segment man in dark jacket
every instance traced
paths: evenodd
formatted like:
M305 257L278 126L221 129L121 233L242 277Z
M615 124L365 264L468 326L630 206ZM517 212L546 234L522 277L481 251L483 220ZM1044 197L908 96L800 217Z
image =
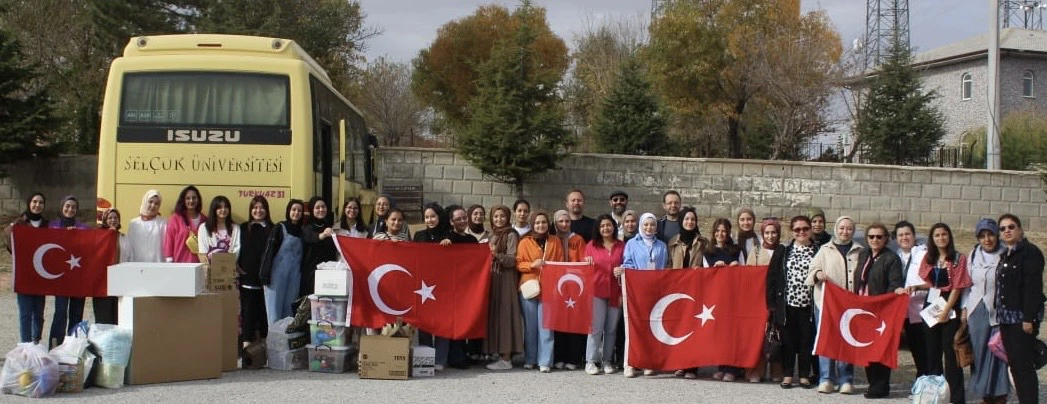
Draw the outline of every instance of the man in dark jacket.
M866 228L866 238L870 248L863 250L858 257L859 269L854 274L854 293L864 296L875 296L890 293L905 294L904 277L900 258L892 251L886 247L888 240L888 230L883 224L875 223ZM890 368L880 363L870 363L865 369L870 386L865 394L865 398L886 398L889 394Z
M1024 238L1022 226L1019 218L1011 214L1004 214L998 220L1004 245L1006 249L1001 257L996 276L996 300L997 318L1004 347L1006 351L1018 398L1020 403L1036 403L1038 399L1038 377L1032 361L1039 326L1043 319L1045 298L1042 288L1044 264L1043 254L1038 247Z

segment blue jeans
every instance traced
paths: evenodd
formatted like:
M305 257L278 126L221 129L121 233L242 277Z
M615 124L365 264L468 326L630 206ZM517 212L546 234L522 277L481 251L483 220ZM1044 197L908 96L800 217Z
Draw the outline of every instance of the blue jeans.
M592 333L588 335L586 350L586 361L590 363L602 363L610 365L614 356L614 352L616 340L616 333L621 307L610 307L607 299L593 297L593 308Z
M55 308L50 329L50 341L52 344L52 348L62 344L65 336L69 334L83 319L85 303L85 298L59 296L55 296Z
M551 367L553 363L553 352L554 346L553 331L546 329L543 325L542 307L540 297L532 299L526 299L520 296L521 306L524 313L524 326L525 364L533 365L536 364L543 367Z
M835 384L840 385L847 383L853 383L854 375L854 366L845 362L833 360L829 358L818 356L819 368L819 383L831 381L831 370L835 368ZM815 319L820 319L820 310L816 308L813 310ZM820 320L818 326L821 327Z
M35 343L41 340L44 321L45 296L21 294L17 294L16 299L19 315L19 322L20 338L21 342L31 342Z

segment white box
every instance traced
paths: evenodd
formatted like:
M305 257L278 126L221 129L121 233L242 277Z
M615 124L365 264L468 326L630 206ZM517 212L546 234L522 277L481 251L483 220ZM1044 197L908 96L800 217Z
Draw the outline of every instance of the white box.
M351 272L347 270L329 269L317 269L314 274L314 293L319 296L329 296L346 297L351 295L352 287L352 276Z
M427 346L414 346L412 349L412 366L411 377L433 377L435 374L435 349Z
M204 265L196 263L131 263L118 264L109 266L107 275L108 289L108 296L159 297L194 297L203 293L206 289L207 276Z

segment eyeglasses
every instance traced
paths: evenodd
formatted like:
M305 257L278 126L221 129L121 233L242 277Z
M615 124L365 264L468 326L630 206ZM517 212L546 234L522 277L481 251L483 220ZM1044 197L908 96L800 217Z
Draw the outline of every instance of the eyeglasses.
M796 228L793 228L792 231L798 233L811 231L811 227L800 227Z
M1010 231L1012 231L1018 228L1017 224L1010 224L1005 226L1001 226L1001 230Z
M878 240L885 239L885 236L883 235L875 234L870 234L866 236L867 239L872 240Z

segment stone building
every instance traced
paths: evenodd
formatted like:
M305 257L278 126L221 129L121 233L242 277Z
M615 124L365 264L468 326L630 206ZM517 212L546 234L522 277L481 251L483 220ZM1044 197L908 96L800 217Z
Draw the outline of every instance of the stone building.
M947 135L943 140L943 145L958 145L964 133L987 125L989 102L987 96L988 91L987 66L988 33L914 55L914 66L920 70L925 90L935 90L939 95L938 106L946 118ZM1012 112L1030 109L1047 112L1047 31L1030 30L1015 28L1003 28L1000 33L1000 111L1002 117Z

